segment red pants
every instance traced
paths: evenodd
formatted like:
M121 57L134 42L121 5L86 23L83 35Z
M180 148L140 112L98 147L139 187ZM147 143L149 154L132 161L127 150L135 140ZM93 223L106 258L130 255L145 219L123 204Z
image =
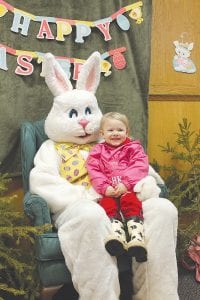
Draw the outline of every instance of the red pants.
M104 208L104 209L109 218L115 218L119 219L120 217L119 211L120 213L120 210L125 219L127 218L127 219L134 216L139 216L137 217L143 218L142 206L142 202L137 198L135 193L133 192L127 192L118 199L111 197L104 197L97 202Z

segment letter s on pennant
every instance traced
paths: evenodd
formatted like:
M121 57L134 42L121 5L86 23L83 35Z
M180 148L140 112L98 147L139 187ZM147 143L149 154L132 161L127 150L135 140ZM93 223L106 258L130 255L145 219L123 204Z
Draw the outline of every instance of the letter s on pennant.
M34 70L34 68L32 64L30 63L32 59L32 56L23 54L21 55L19 55L17 59L17 62L19 66L18 65L15 71L15 74L20 75L22 75L27 76L32 74Z

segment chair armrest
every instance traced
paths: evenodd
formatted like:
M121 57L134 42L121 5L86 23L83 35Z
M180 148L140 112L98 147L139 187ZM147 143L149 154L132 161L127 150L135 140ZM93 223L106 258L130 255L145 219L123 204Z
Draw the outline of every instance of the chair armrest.
M35 194L30 194L32 193L28 192L25 194L24 201L24 210L26 215L33 221L35 227L36 226L40 226L46 224L51 224L51 218L50 211L47 204L45 200L39 196Z
M159 197L164 198L168 198L169 194L169 192L165 184L157 184L158 186L161 190Z

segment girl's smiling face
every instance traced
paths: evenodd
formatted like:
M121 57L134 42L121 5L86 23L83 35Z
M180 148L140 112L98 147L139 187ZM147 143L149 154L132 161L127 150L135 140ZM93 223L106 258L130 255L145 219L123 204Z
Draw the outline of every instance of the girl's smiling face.
M122 144L126 139L128 135L127 129L125 124L122 121L114 119L109 118L107 119L106 119L100 132L106 143L112 146L116 147Z

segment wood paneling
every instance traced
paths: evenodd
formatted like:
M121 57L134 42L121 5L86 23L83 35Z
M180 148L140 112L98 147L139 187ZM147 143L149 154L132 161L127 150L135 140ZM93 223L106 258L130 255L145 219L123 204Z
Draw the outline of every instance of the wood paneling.
M169 155L165 154L158 145L165 145L169 141L171 145L175 145L176 137L174 133L178 131L178 123L181 123L183 118L187 118L194 130L199 130L200 118L200 20L200 0L153 0L152 37L151 69L150 76L149 119L148 144L148 152L150 160L156 159L161 165L178 164L174 161L172 162ZM197 71L192 74L176 72L173 67L173 60L175 53L175 48L173 41L177 40L181 41L181 34L183 34L183 42L194 42L194 47L191 52L191 60L196 64Z
M165 145L168 141L174 147L176 140L176 136L174 133L178 131L178 123L181 123L183 118L187 118L191 123L191 129L198 131L200 128L199 123L200 125L200 102L196 101L195 102L187 101L187 96L185 96L184 101L173 101L173 95L172 99L168 101L163 100L161 101L149 101L149 115L148 146L148 154L151 162L154 158L161 164L170 165L176 162L172 162L169 155L161 151L161 148L157 145ZM153 98L153 96L150 97Z
M150 94L154 95L157 94L162 95L175 94L200 95L200 37L200 0L153 0L152 38L151 78L150 79ZM175 53L175 48L172 41L178 40L181 41L181 34L183 34L183 42L194 42L194 47L191 53L191 58L195 64L198 72L192 74L177 72L174 69L172 64Z

